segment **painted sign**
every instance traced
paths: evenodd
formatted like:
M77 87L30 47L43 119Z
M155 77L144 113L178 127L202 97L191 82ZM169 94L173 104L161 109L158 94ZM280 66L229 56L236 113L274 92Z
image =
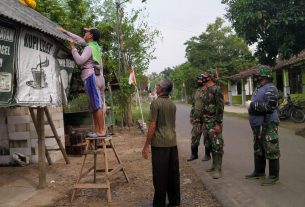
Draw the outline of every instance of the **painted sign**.
M16 30L12 28L6 27L2 25L1 27L0 25L0 105L5 105L9 103L12 98L13 90L12 84L13 80L13 74L15 49L14 47Z
M73 71L74 72L76 65L74 61L75 60L69 59L57 59L59 63L60 68L60 72L61 78L62 83L65 95L67 96L69 93L70 87L70 83L72 75Z
M18 67L17 72L17 92L15 97L17 104L34 105L54 105L61 104L61 90L59 86L60 84L60 73L58 63L55 57L56 45L54 41L38 32L26 29L21 29L19 38L17 63Z

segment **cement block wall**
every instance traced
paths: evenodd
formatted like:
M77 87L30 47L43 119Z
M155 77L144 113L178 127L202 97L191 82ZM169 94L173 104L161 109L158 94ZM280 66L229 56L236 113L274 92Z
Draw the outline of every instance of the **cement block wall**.
M18 107L14 108L8 108L0 110L0 117L6 116L5 122L0 120L0 146L5 146L9 148L11 154L18 152L24 154L30 158L30 162L34 163L38 163L38 138L36 130L32 121L30 113L28 107ZM64 132L63 111L62 107L48 107L50 113L54 124L63 146L65 146ZM59 148L55 139L53 138L46 138L45 141L47 148ZM62 155L60 151L49 151L50 155L53 162L54 162L62 158ZM53 134L50 125L45 124L45 136L53 136ZM44 118L45 122L47 119L45 116Z

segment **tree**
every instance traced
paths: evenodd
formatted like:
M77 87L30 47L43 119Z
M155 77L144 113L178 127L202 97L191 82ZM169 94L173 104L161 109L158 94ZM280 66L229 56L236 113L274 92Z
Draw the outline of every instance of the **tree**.
M255 64L255 61L250 51L248 46L243 39L239 38L234 32L233 34L232 28L228 26L224 26L224 20L218 17L213 24L208 25L206 31L202 33L199 37L193 37L185 43L187 45L186 50L186 56L191 65L201 70L201 71L208 68L218 68L220 76L224 76L233 74L243 70L247 69Z
M285 59L297 54L305 48L305 37L304 39L305 31L305 1L285 0L278 1L278 0L224 0L221 2L228 5L226 17L229 19L238 35L244 38L248 44L257 43L257 50L255 54L259 59L262 64L267 64L271 65L275 64L276 59L278 56Z

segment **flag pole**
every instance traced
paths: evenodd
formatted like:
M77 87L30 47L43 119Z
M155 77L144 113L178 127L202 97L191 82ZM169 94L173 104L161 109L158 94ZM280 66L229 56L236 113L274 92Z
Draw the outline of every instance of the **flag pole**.
M144 122L144 118L142 109L141 100L139 93L139 92L136 81L135 76L134 66L133 68L132 66L132 71L134 80L132 82L134 85L136 89L136 98L137 98L140 109L141 116L142 120L142 125L143 129L144 129L148 128L146 127L146 123Z
M144 122L145 124L144 119L142 109L140 95L139 94L138 87L135 85L136 90L137 94L138 101L139 103L140 111L142 119L142 123L144 127Z

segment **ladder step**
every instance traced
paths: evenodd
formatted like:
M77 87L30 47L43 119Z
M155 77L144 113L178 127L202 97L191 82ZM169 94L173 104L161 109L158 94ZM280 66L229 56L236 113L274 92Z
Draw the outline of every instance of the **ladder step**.
M50 149L47 148L46 150L49 151L60 151L62 149L58 148L52 149L54 148Z
M54 136L45 136L45 138L57 138Z
M82 147L87 145L87 143L78 143L80 144L75 144L71 146L73 147Z

